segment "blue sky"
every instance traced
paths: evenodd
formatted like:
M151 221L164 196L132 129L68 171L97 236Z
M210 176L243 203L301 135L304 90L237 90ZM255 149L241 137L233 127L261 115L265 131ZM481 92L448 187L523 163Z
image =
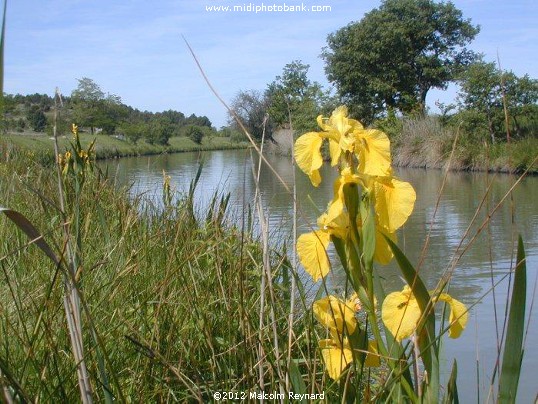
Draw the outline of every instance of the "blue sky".
M228 101L240 90L263 89L280 73L285 64L298 59L310 65L310 78L327 86L323 62L319 56L329 34L353 21L359 21L366 12L380 5L380 1L362 0L269 0L175 0L13 0L8 3L5 57L5 93L52 93L57 86L67 96L77 85L77 78L88 77L97 82L104 91L121 96L124 103L142 110L157 111L175 109L187 114L207 115L217 128L226 123L226 111L209 91L182 39L182 35L190 42L209 78L224 99ZM487 61L496 61L499 54L502 67L521 75L528 73L534 78L538 77L538 2L534 0L454 0L456 7L463 11L463 15L481 26L481 32L471 46L475 50L484 53ZM330 6L332 11L312 12L206 12L206 6L284 5ZM437 100L449 102L456 92L452 89L445 93L432 91L428 98L430 106Z

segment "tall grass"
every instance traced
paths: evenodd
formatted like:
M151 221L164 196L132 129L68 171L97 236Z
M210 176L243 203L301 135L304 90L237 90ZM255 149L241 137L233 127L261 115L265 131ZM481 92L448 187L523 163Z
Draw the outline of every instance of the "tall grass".
M278 336L287 335L289 300L289 263L285 258L267 251L264 259L260 244L241 229L226 223L227 198L215 198L206 217L193 210L192 194L181 196L163 209L138 199L129 200L127 192L114 190L106 180L98 175L89 177L79 200L81 237L80 260L84 265L79 267L76 274L77 286L89 310L83 317L85 357L95 400L100 401L106 396L102 386L107 385L112 397L148 401L208 401L213 391L245 391L276 386L283 379L277 372L282 363L276 352L290 350L301 368L307 363L308 341L287 347L287 339ZM62 314L62 291L57 267L11 223L2 216L0 229L2 281L0 285L1 368L4 375L9 374L9 382L3 381L14 397L46 402L79 401L80 395L65 320ZM26 159L0 163L0 189L4 204L14 206L39 229L46 229L45 238L60 254L65 251L62 219L55 180L43 167ZM267 294L270 298L260 312L259 298ZM260 281L270 275L266 288L260 289ZM301 334L304 326L294 324L294 332ZM92 337L90 321L97 335ZM300 322L310 321L302 315Z
M395 148L394 159L394 165L405 167L434 168L446 168L449 163L452 170L488 171L515 173L527 171L537 173L538 167L534 160L538 153L538 139L530 137L507 143L503 142L492 144L485 142L478 141L472 136L461 131L454 153L452 153L452 145L459 129L443 125L437 116L427 116L420 118L408 118L402 119L401 128L391 139Z

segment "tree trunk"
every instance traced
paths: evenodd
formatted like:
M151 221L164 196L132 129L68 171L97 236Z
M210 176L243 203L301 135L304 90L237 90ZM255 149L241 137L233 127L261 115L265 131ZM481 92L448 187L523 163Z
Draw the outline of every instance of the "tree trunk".
M419 112L424 118L426 115L426 99L429 88L423 88L420 91L420 95L419 108Z

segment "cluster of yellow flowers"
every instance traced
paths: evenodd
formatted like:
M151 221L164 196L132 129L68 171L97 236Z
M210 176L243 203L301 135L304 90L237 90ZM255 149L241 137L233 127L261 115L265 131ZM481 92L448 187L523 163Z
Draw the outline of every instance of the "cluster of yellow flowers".
M67 151L63 154L58 154L58 163L61 169L63 175L66 176L70 170L77 170L78 166L83 168L86 166L91 164L91 158L93 153L93 149L94 143L91 144L87 151L83 149L80 144L80 140L78 136L78 126L73 123L71 129L74 137L75 143L73 147L73 153L71 151ZM72 154L74 153L77 155Z
M379 130L364 128L361 123L348 117L348 111L344 105L335 109L330 118L318 116L317 121L322 131L306 133L297 139L294 150L297 163L301 170L308 175L313 185L317 187L322 180L319 171L323 163L321 150L323 143L327 139L331 166L338 166L339 175L334 184L334 195L326 211L317 219L318 229L300 236L297 241L297 254L306 271L317 281L329 274L330 262L327 252L330 242L336 238L347 243L352 236L352 227L361 228L366 218L359 214L351 215L346 204L346 192L355 192L357 200L366 201L366 216L373 207L375 228L375 249L372 260L385 265L394 257L386 238L396 241L396 230L403 226L413 211L416 195L411 185L394 177L391 166L390 142L386 134ZM343 370L352 360L352 353L347 337L355 332L357 321L352 303L342 301L332 295L313 304L315 317L328 328L332 338L320 341L323 359L330 377L337 380ZM386 327L399 342L414 333L422 313L410 289L407 285L403 291L390 293L382 304L382 319ZM466 306L442 292L436 299L449 303L451 310L449 336L457 338L467 323ZM371 366L379 363L379 356L368 355L365 363ZM375 353L376 345L370 342L369 351ZM356 221L356 226L352 226L351 219ZM349 189L351 185L357 189ZM370 356L378 360L373 361Z
M298 137L295 146L295 157L298 165L310 178L313 185L318 186L321 181L319 170L323 162L321 147L324 139L328 139L331 166L339 166L340 174L334 185L334 198L329 204L327 212L318 219L319 230L300 236L297 242L297 251L302 264L315 281L327 275L330 265L326 251L332 236L345 240L349 235L349 215L345 212L344 185L353 184L362 186L365 194L374 206L376 227L376 246L374 258L379 263L386 264L392 259L392 253L383 235L395 240L395 233L406 221L412 212L416 198L415 191L409 183L399 180L392 175L390 148L390 141L384 132L373 129L366 129L357 121L347 117L347 107L341 106L335 110L330 118L325 119L320 115L317 120L324 132L310 132ZM358 227L362 224L359 217Z

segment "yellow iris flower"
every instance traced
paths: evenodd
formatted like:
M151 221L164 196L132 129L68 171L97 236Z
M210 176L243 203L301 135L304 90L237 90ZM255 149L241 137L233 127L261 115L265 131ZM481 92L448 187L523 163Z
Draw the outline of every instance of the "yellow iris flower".
M312 277L315 282L321 278L326 276L330 269L330 263L327 254L327 250L330 241L331 235L343 239L348 238L349 228L349 220L347 215L342 214L332 220L328 220L327 214L324 214L318 218L319 230L303 234L298 238L296 247L299 259L305 269Z
M350 168L345 168L341 173L340 177L336 179L334 186L334 197L330 205L327 213L330 220L340 215L344 210L345 203L344 198L344 185L353 183L359 184L366 188L373 197L377 224L383 227L386 233L392 234L406 222L413 210L416 199L416 194L413 188L408 182L402 181L392 176L378 177L352 174Z
M413 334L420 319L422 314L418 303L409 286L405 285L404 289L400 292L394 292L389 294L385 299L382 306L382 320L387 328L399 343ZM450 308L449 324L449 336L452 338L458 338L468 322L468 312L466 306L446 293L442 293L437 297L437 301L447 302Z
M348 111L345 106L340 106L333 111L331 117L325 118L320 114L316 120L323 132L308 132L297 139L294 150L297 163L301 170L308 175L313 185L317 187L321 181L319 170L323 163L323 159L320 150L324 139L328 139L332 166L337 166L342 152L354 153L358 158L360 172L369 175L386 175L390 167L390 142L387 136L381 131L372 129L365 129L359 121L347 117Z
M333 296L329 296L317 301L313 305L313 311L317 320L329 330L331 338L320 340L319 344L325 366L329 375L333 380L337 380L346 367L353 361L353 353L347 337L353 333L357 326L357 320L355 316L356 296L345 302ZM368 352L365 361L365 366L379 366L380 362L375 341L369 341Z
M383 234L396 242L396 230L404 224L413 211L416 195L412 186L408 183L397 179L391 176L379 177L353 174L349 168L344 168L334 183L334 197L329 206L327 213L327 220L331 221L345 213L344 186L353 183L361 185L367 189L374 203L376 224L376 247L374 257L375 261L386 265L394 256Z

